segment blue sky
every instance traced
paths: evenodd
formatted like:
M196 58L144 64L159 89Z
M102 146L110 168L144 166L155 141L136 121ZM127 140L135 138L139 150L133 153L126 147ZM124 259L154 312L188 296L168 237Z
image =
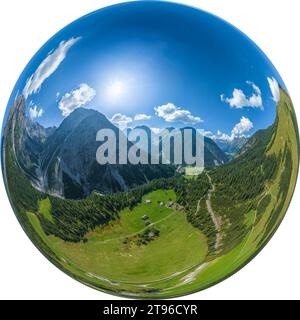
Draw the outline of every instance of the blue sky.
M276 112L276 102L278 98L278 83L286 88L275 68L255 44L233 26L210 14L190 7L170 3L154 1L135 2L109 7L90 14L74 22L53 36L34 56L21 75L12 93L8 106L11 106L16 95L23 93L26 98L29 115L44 126L57 125L77 107L95 108L116 123L132 126L144 124L154 128L193 126L209 131L208 135L226 138L241 135L248 135L273 123Z

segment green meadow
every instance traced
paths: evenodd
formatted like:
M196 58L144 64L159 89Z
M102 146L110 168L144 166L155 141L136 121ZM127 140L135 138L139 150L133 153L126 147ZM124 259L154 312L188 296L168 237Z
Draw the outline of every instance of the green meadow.
M159 282L172 277L185 270L190 269L199 264L205 259L207 252L206 238L200 231L192 227L186 220L185 213L166 206L167 202L176 200L174 192L170 190L157 190L144 196L141 203L132 210L127 209L120 211L120 219L111 222L105 226L97 227L86 235L87 242L73 243L64 241L54 236L46 236L36 215L32 213L28 213L29 218L35 229L47 244L62 260L67 268L81 270L82 275L85 269L85 275L95 279L107 279L120 285L132 284L143 285ZM136 238L146 230L154 226L160 231L160 235L145 245L137 245ZM149 225L145 227L145 222L142 218L146 213L149 217ZM150 204L146 204L146 200L151 200ZM129 239L128 243L124 243L124 239ZM40 206L44 206L44 202L40 202ZM161 207L160 202L166 203ZM39 211L44 212L41 207Z
M17 217L28 235L45 256L61 269L76 279L94 288L118 295L142 298L167 298L181 295L204 289L228 277L249 262L268 242L282 221L291 200L295 186L298 172L299 153L297 124L291 100L285 92L281 89L281 99L277 108L277 116L273 125L266 129L257 132L251 139L251 146L230 162L214 169L206 169L199 175L186 176L178 175L170 178L154 180L125 192L115 193L104 196L94 192L85 199L77 200L63 199L42 193L34 188L15 162L11 139L8 135L7 145L4 151L6 162L5 172L11 201L14 205Z

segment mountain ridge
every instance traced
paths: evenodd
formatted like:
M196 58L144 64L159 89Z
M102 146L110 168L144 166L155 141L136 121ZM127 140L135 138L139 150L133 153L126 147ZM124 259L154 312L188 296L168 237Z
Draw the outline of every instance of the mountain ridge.
M26 102L23 96L18 96L11 110L8 121L13 125L12 136L16 159L22 169L29 178L34 187L40 191L61 197L76 199L83 198L95 190L104 194L121 191L125 191L137 185L143 184L153 179L170 177L176 174L176 167L172 165L134 165L128 164L124 165L116 164L99 165L96 160L96 153L100 143L96 141L97 132L103 128L110 128L116 133L117 141L121 132L101 113L93 109L78 108L62 121L58 127L45 128L38 123L31 120L26 114ZM215 167L228 162L228 158L212 139L204 137L204 158L206 167ZM151 128L143 126L149 133ZM132 144L128 140L128 149Z
M173 176L176 172L174 167L170 165L109 165L99 165L96 161L96 151L100 144L96 140L96 134L100 128L110 128L119 134L119 129L112 124L105 116L96 110L81 108L76 109L70 116L64 119L58 128L51 130L52 134L47 136L45 128L30 119L26 115L26 103L24 97L20 96L16 100L9 115L6 134L12 134L13 147L16 161L21 169L30 180L33 186L41 192L72 199L77 199L85 197L95 190L101 193L107 193L121 191L126 191L130 188L147 182L153 179ZM34 128L41 132L40 136L36 134ZM32 139L37 135L37 139Z
M236 137L231 140L226 140L218 138L214 139L213 140L225 154L231 158L233 158L241 149L247 142L249 139L250 138L242 137Z

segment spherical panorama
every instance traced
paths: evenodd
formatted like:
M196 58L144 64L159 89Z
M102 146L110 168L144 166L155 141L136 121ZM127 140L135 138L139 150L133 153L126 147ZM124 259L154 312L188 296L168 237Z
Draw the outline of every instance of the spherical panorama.
M167 298L196 292L217 283L240 269L262 249L274 233L285 215L296 184L299 158L297 122L291 99L281 77L263 52L246 36L227 22L200 10L178 4L155 1L139 1L108 7L78 19L54 35L36 54L25 68L12 92L7 108L2 129L2 169L8 195L19 222L36 247L54 264L68 275L93 288L116 295L139 298Z

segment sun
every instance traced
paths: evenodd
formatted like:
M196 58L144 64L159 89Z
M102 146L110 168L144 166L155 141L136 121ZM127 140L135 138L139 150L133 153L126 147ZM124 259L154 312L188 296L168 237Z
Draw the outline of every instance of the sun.
M112 81L112 82L108 84L107 89L107 97L111 100L117 100L125 96L125 85L123 81L117 80L116 81Z
M104 74L99 80L100 84L99 88L100 98L100 103L108 108L122 108L131 104L131 102L135 99L136 95L136 84L134 75L133 75L128 72L123 71L115 72L114 73L112 69L111 74Z

